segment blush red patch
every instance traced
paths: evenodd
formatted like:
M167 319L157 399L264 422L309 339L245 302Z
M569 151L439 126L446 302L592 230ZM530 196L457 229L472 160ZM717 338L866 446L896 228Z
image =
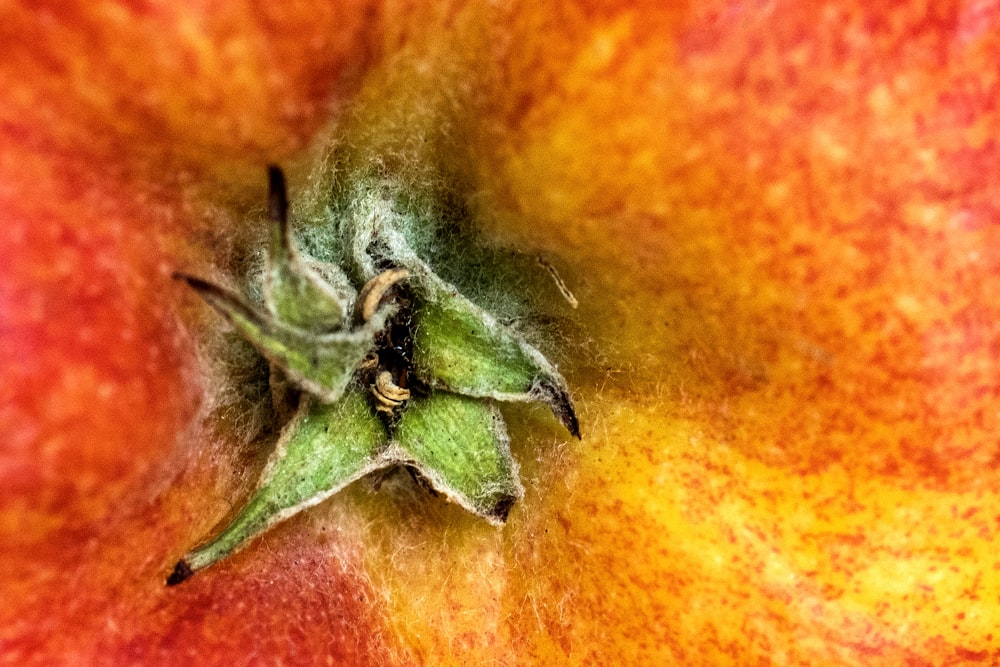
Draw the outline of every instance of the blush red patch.
M363 581L331 554L333 548L286 536L280 553L258 548L253 558L177 590L163 587L171 539L178 540L177 502L165 502L161 489L200 397L190 341L184 336L176 313L170 245L182 234L151 206L136 203L140 187L92 169L85 158L62 155L58 174L26 157L21 170L0 163L0 206L5 222L0 231L0 366L5 370L0 397L0 589L5 591L0 617L0 647L16 663L170 662L182 655L199 664L232 664L233 656L255 654L302 663L369 664L383 653Z

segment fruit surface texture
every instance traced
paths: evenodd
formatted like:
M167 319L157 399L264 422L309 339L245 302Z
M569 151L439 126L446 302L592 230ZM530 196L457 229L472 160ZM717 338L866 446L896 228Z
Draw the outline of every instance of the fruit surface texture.
M579 665L989 665L1000 659L1000 226L1000 8L990 3L710 2L256 2L11 2L0 8L0 370L0 664ZM188 548L233 517L261 475L284 417L264 395L266 368L174 274L181 270L239 293L268 240L264 165L280 162L289 174L293 217L331 143L349 125L426 154L461 186L476 242L519 256L523 272L448 274L451 283L528 296L527 317L510 321L557 366L573 394L583 439L575 439L540 405L501 405L523 490L500 529L435 495L404 471L371 476L289 519L180 587L163 581Z

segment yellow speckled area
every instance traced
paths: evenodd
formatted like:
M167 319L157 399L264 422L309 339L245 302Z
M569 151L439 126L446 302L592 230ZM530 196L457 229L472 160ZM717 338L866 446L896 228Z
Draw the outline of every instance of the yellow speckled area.
M553 64L561 83L528 114L503 158L513 200L526 219L550 220L573 268L592 288L583 294L601 334L618 348L627 371L613 382L626 391L613 411L588 401L594 435L582 443L574 482L532 533L554 536L529 548L541 561L538 572L567 572L527 598L573 600L549 611L556 642L523 635L530 649L581 662L716 664L727 662L900 664L910 659L973 664L997 655L1000 582L992 553L997 535L998 268L995 189L996 144L979 139L984 127L997 127L995 74L976 81L974 71L995 71L1000 52L984 16L929 17L921 7L900 7L882 16L861 8L777 7L757 15L701 7L664 40L673 18L628 8L589 25L575 55ZM595 70L590 55L602 47L608 70ZM942 26L966 22L962 39ZM607 318L609 294L619 317Z
M543 452L528 468L530 493L496 552L507 562L504 579L482 564L483 540L463 549L442 548L444 559L424 585L435 590L444 572L462 582L453 594L480 600L494 639L463 649L430 628L464 627L460 607L441 619L430 611L447 605L394 600L396 618L430 619L426 633L407 630L418 655L453 664L485 664L488 654L507 664L986 664L1000 654L1000 576L995 551L1000 503L997 490L998 290L996 143L984 137L997 128L996 75L1000 49L990 30L998 16L956 11L942 17L916 5L886 10L777 4L764 9L714 5L685 10L607 4L590 8L520 6L509 21L514 45L499 58L500 74L487 121L506 128L482 154L481 178L505 217L494 235L558 258L602 360L569 369L582 403L583 442L561 445L550 437L535 438L517 453ZM423 589L411 577L399 575L392 596Z

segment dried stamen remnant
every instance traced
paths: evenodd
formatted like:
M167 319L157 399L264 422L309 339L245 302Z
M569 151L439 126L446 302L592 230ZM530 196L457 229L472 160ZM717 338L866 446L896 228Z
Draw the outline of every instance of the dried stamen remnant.
M391 372L387 371L381 371L376 378L373 388L373 394L377 402L376 410L385 413L392 413L399 409L409 399L411 394L410 390L396 384Z
M386 301L394 287L409 277L409 271L402 268L393 268L383 272L368 281L359 292L355 306L355 316L357 321L366 322L371 319L380 305Z

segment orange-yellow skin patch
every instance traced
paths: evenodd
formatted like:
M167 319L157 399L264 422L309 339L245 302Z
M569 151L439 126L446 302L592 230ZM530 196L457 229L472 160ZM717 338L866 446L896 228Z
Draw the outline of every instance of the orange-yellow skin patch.
M583 311L612 356L606 384L583 395L585 437L572 471L554 473L540 510L526 511L513 562L531 564L509 601L525 656L627 664L748 664L762 659L801 664L977 663L1000 653L1000 579L995 552L1000 504L996 488L1000 257L996 227L997 107L1000 16L978 11L928 17L924 8L813 7L796 4L762 12L704 6L682 17L627 7L576 26L564 16L543 21L555 33L510 76L517 95L532 98L497 151L507 184L506 200L526 226L503 232L539 244L572 264Z
M0 645L18 661L165 661L191 656L201 664L231 664L262 656L288 662L350 664L988 664L1000 654L996 447L1000 289L997 214L999 14L983 2L940 13L919 4L720 3L524 3L481 13L490 48L466 55L448 45L478 24L456 20L461 6L307 4L129 9L106 3L83 10L4 10L5 50L0 203L8 221L0 233L0 368L11 369L0 391L0 588ZM473 170L496 217L489 234L552 260L578 298L586 335L563 365L579 403L584 440L574 443L536 411L517 408L509 421L527 492L501 533L397 478L373 494L360 486L282 527L231 560L168 593L160 584L173 559L224 516L262 457L185 431L200 398L191 342L178 323L182 300L167 276L177 263L225 264L245 228L205 210L236 199L255 207L262 162L284 156L320 131L329 101L349 97L364 67L385 68L415 40L434 57L493 65L441 86L483 85L482 112L453 130L475 137Z

